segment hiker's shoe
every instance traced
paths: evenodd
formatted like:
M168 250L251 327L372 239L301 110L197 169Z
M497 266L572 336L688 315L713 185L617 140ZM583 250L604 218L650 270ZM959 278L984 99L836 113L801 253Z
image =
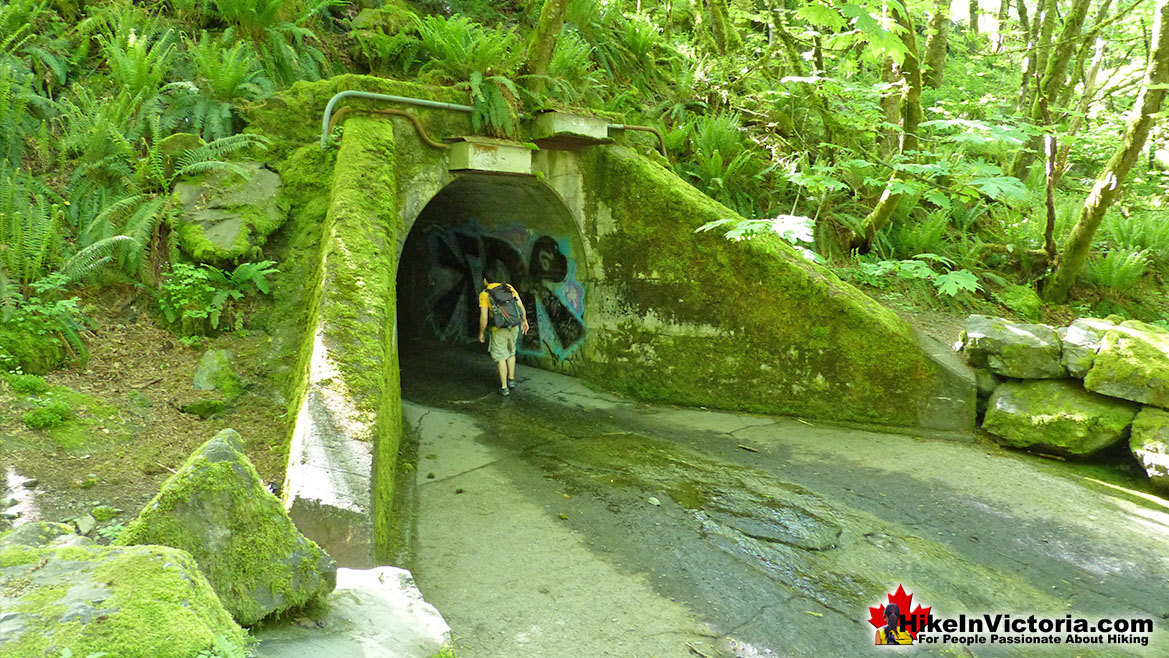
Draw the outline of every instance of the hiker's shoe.
M515 389L517 385L516 380L514 379L510 379L507 381L507 385L508 389Z
M499 393L503 396L507 396L510 395L510 390L507 388L501 388Z

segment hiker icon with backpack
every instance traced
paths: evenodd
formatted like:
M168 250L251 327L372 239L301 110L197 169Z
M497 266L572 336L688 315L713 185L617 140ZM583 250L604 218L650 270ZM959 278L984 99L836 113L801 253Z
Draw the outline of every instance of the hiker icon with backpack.
M496 273L491 269L484 271L483 282L484 288L479 295L480 318L479 327L479 342L485 342L485 333L489 325L491 326L489 353L493 360L497 363L501 386L500 394L506 396L516 387L515 374L516 346L520 332L527 334L529 327L525 308L519 295L511 285L498 282Z

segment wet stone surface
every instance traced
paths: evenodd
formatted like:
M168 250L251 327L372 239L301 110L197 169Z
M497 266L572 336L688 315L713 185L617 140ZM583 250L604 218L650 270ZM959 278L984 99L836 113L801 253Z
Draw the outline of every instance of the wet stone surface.
M505 400L491 394L493 372L485 356L428 354L425 364L404 362L405 424L411 436L403 451L413 469L400 472L400 514L413 520L402 528L401 563L412 570L424 595L448 619L460 657L521 655L642 656L878 656L867 612L900 584L937 613L1153 617L1162 626L1169 614L1169 597L1162 586L1169 574L1163 548L1169 537L1169 505L1123 473L1084 469L983 444L884 434L791 420L642 405L589 390L573 379L520 367L520 392ZM917 648L916 656L1163 655L1169 643L1159 630L1149 647L1116 646L1064 653L1030 647Z

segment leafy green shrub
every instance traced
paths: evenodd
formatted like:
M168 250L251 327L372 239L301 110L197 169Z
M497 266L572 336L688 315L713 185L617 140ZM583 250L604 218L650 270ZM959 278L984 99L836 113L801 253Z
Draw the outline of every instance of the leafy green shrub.
M236 311L235 302L254 292L268 294L267 277L278 272L273 261L243 263L230 273L208 265L197 266L184 263L174 263L163 281L159 299L160 308L169 323L177 323L182 336L201 336L218 329L225 318L230 320L229 326L237 330L242 329L243 317Z
M73 417L73 412L67 404L59 401L54 401L38 407L25 413L22 417L23 422L30 428L39 430L50 429L61 425Z
M20 393L32 395L47 392L50 388L48 383L41 377L36 375L22 374L10 374L5 377L11 390Z
M931 282L938 293L953 298L962 293L973 293L982 289L977 276L965 269L951 269L954 265L953 260L932 254L919 254L912 259L900 260L882 260L874 262L860 261L858 268L862 276L858 280L863 283L884 287L880 280L889 277L907 280L922 280ZM948 270L940 273L931 268L930 261L941 265Z

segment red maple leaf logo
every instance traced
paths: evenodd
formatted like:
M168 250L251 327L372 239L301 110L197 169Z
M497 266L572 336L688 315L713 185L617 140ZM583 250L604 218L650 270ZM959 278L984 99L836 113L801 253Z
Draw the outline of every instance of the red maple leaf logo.
M910 613L913 595L905 592L900 583L895 593L887 595L888 603L896 604L901 614L899 628L907 631L916 642L919 630L924 629L930 615L931 607L923 607L919 605ZM870 614L869 623L876 628L881 628L885 626L884 609L884 604L869 608Z

